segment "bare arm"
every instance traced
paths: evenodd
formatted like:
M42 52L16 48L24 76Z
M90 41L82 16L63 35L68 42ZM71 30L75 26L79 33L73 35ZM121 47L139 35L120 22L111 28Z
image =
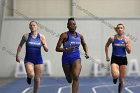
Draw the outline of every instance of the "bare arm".
M43 47L46 53L47 51L48 53L48 49L45 36L41 34L40 37L41 35L41 40Z
M58 43L57 41L56 51L59 52L63 52L67 50L63 48L61 48L62 43L63 45L64 39L65 41L67 37L66 37L65 33L62 33L59 38Z
M17 49L16 57L16 61L19 62L20 62L20 58L19 55L21 51L23 45L26 41L26 35L23 35L23 36Z
M56 51L59 52L69 52L73 51L74 48L73 47L65 48L61 48L61 45L67 40L68 36L67 37L67 32L65 32L61 34L56 47Z
M81 35L80 34L81 39L81 43L84 51L85 53L85 57L88 58L89 58L88 53L88 48L83 36Z
M114 38L113 36L109 38L105 46L105 51L106 57L106 61L110 61L109 54L108 53L110 44L113 42Z
M126 50L129 55L131 52L131 45L129 37L126 37L125 40L126 46Z

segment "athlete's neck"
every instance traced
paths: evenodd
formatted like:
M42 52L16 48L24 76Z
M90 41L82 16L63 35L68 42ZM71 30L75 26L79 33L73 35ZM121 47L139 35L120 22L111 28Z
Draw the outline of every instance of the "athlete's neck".
M70 30L68 31L72 34L75 34L76 32L72 30Z
M122 34L117 34L117 38L120 39L121 39L125 36Z
M37 31L31 31L31 34L34 39L37 35Z

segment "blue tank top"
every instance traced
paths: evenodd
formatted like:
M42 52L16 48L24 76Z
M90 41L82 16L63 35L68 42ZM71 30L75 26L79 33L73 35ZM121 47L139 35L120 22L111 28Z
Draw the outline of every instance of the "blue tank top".
M27 55L31 54L34 58L35 57L41 56L41 49L42 43L40 39L40 34L38 33L36 38L32 38L31 34L30 32L27 40L26 43L26 55Z
M125 38L124 37L120 40L118 40L116 36L115 34L114 40L112 44L113 50L112 51L112 55L117 56L125 57L126 55L126 51Z
M72 47L75 49L73 51L69 52L63 52L63 55L72 56L70 57L75 56L77 55L78 57L79 55L80 57L80 54L79 47L81 43L81 39L80 34L76 32L76 37L75 37L69 32L67 32L68 36L68 37L67 41L63 43L63 48L68 48ZM76 54L76 55L75 55L75 54Z

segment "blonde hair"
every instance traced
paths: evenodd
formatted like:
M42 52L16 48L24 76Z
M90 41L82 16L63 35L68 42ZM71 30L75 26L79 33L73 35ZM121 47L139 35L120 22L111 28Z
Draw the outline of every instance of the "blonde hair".
M31 25L32 22L33 24L33 22L37 24L38 27L39 25L39 23L38 22L33 20L34 21L30 21L29 25Z

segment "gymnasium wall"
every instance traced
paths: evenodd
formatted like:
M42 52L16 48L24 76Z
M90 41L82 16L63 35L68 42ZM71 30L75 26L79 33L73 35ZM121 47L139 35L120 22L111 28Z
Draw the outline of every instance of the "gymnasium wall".
M90 57L96 60L100 59L102 62L106 62L105 59L104 47L107 40L111 35L115 34L115 31L108 26L108 24L112 24L110 25L115 26L119 23L123 23L125 25L126 29L126 33L130 35L131 37L132 49L132 53L128 55L128 61L132 60L130 59L135 59L139 62L140 59L139 54L140 49L139 51L140 42L139 37L140 35L139 30L140 18L134 18L130 17L132 18L104 18L104 20L98 20L90 18L78 18L76 19L77 27L77 32L81 33L84 37L89 49L89 53ZM16 66L15 56L17 47L20 41L23 34L26 33L30 32L29 27L28 25L30 21L25 18L5 18L3 22L2 33L2 41L0 45L0 64L1 62L0 69L0 77L13 77L15 72ZM44 61L49 60L50 60L51 64L51 69L52 71L51 76L64 76L61 65L61 57L62 53L59 53L55 51L56 44L59 36L61 32L67 31L67 18L47 18L49 19L41 18L34 18L34 20L38 21L41 27L41 28L38 33L42 33L46 36L46 40L49 48L49 52L45 53L42 48L42 53ZM92 65L93 63L97 64L99 62L91 62L90 60L86 60L81 54L82 57L82 69L81 76L89 76L91 72ZM21 53L21 57L25 58L24 57L25 53L25 48L24 46ZM82 53L83 53L82 46L80 49ZM111 51L111 45L110 47L110 53Z
M77 5L78 5L94 14L97 16L104 17L102 16L107 17L127 17L140 16L140 5L139 7L140 1L138 0L75 0L77 1ZM83 16L83 17L87 16L87 15L78 9L76 9L76 16Z
M44 18L53 17L63 17L72 16L72 1L74 1L74 2L73 6L77 5L89 11L93 14L97 16L103 17L131 17L140 16L140 8L139 3L140 5L140 0L7 0L7 6L5 7L6 9L5 15L8 16L20 16L16 14L14 10L10 10L8 9L10 8L14 8L16 10L21 12L25 15L35 17L46 17ZM86 17L89 15L87 15L80 10L79 10L77 6L74 10L75 14L74 16L79 17Z
M0 41L1 39L1 31L2 33L1 29L2 31L2 25L4 13L4 7L0 6ZM3 0L1 0L0 3L3 4L6 2Z

